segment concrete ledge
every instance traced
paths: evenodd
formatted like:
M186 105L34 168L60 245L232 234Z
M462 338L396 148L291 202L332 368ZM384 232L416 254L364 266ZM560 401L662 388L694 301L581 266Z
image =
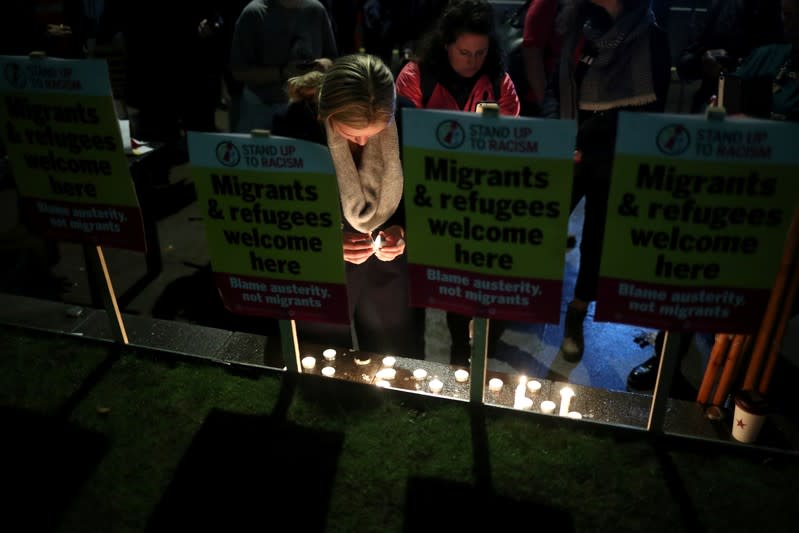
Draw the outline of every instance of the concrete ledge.
M286 371L279 350L279 339L189 324L130 315L122 315L131 347L163 352L260 371ZM0 324L75 336L102 342L114 342L108 314L104 311L14 295L0 294ZM575 393L569 410L581 413L583 422L645 431L652 399L649 395L606 390L534 377L543 384L539 392L526 394L533 400L532 407L523 410L534 416L554 416L540 413L540 403L547 398L560 405L560 389L568 385ZM669 398L663 431L669 436L718 442L731 445L799 455L799 428L796 421L780 415L769 416L764 431L768 430L769 437L766 444L743 445L731 438L731 420L713 421L706 418L703 407L693 402ZM436 396L457 401L469 401L469 381L457 382L454 377L455 367L438 362L396 357L394 366L395 376L382 382L382 386L407 393ZM383 367L382 355L338 350L334 360L326 360L323 355L326 346L306 344L301 346L301 356L314 356L316 363L313 368L303 369L302 373L323 377L322 369L327 366L334 367L334 375L330 379L375 385L381 380L378 374ZM514 397L518 375L488 371L487 379L497 377L505 383L499 392L490 392L486 386L484 405L514 410ZM441 393L430 392L429 383L436 377L445 384ZM427 372L425 379L414 379L413 371L422 368Z

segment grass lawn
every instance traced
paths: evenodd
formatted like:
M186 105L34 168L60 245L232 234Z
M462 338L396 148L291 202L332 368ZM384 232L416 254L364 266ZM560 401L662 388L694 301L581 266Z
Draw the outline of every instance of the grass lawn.
M392 391L330 379L254 371L244 374L223 366L20 329L0 327L0 411L4 420L2 466L6 490L3 515L13 531L120 532L187 530L192 527L213 531L309 531L374 532L476 529L487 531L556 529L560 531L794 531L799 521L799 457L674 438L654 438L636 431L489 407L473 408L464 403Z

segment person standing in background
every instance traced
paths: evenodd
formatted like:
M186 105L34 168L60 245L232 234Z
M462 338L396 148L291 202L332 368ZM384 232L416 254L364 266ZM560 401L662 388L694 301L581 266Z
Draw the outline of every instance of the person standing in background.
M317 0L252 0L244 8L235 25L230 56L230 66L233 77L244 85L241 103L240 116L236 124L231 124L231 131L247 133L253 129L271 129L274 114L286 108L285 81L312 70L324 71L338 54L331 24L325 7Z
M571 0L566 2L558 19L564 39L559 65L558 86L561 119L577 119L578 129L576 143L572 209L585 197L585 213L580 244L580 264L574 295L567 307L563 340L560 350L565 360L575 363L582 358L584 350L583 326L590 302L596 298L601 253L619 111L662 112L665 107L671 68L669 45L666 33L658 27L649 8L649 0Z
M782 37L782 22L780 16L780 0L713 0L705 16L702 28L689 45L680 52L675 65L680 79L684 81L702 80L693 98L691 108L692 113L702 113L717 90L719 75L723 72L731 72L735 70L742 59L756 47L779 42Z
M502 115L518 116L520 106L513 82L507 74L496 35L493 8L486 0L453 0L443 12L436 27L420 40L415 59L404 66L397 78L397 93L418 108L460 110L474 112L478 103L485 101L497 101Z
M799 121L799 0L781 0L781 21L785 42L765 45L752 50L733 73L742 80L741 98L769 98L764 107L760 101L757 108L762 107L769 111L771 120ZM650 358L633 368L627 378L628 389L638 391L652 390L655 385L660 360L664 331L659 331L656 337L654 354ZM771 87L765 87L766 91L755 91L754 96L750 91L749 81L755 81L761 88L764 81ZM690 339L690 335L683 335L679 352L681 356L686 353L688 346L685 338ZM796 315L798 298L793 305L791 316ZM766 7L764 2L760 7Z
M534 0L528 7L524 20L522 50L525 74L528 86L526 94L519 94L522 105L522 116L540 116L542 103L560 53L562 37L557 30L556 23L560 0Z
M513 82L506 72L495 31L495 20L492 6L486 0L454 0L447 6L434 29L421 39L415 60L406 63L397 78L397 92L407 106L425 109L439 109L475 112L481 101L497 101L501 115L519 116L520 104ZM471 352L469 325L471 317L453 312L447 312L447 323L451 338L450 362L455 365L468 366ZM492 321L489 342L491 351L504 330L504 321Z

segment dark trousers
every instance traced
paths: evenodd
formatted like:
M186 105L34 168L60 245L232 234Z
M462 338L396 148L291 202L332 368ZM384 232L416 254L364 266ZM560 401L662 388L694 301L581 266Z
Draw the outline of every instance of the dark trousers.
M472 317L452 312L447 312L446 319L451 338L450 361L451 365L468 366L471 352L471 348L469 336L469 323ZM495 350L495 346L497 342L506 328L507 322L500 320L491 320L489 328L488 350L490 356Z
M406 254L392 261L384 262L373 256L363 264L345 263L350 314L360 350L380 354L388 354L409 357L424 358L424 309L409 306L409 287ZM352 343L350 326L302 322L297 324L300 341L351 347Z
M575 166L571 205L572 211L581 198L585 197L585 211L580 242L580 264L574 294L575 298L588 302L595 300L598 286L599 270L607 211L607 207L612 166L612 151L609 158L604 154L593 155L586 151L583 155L583 160Z

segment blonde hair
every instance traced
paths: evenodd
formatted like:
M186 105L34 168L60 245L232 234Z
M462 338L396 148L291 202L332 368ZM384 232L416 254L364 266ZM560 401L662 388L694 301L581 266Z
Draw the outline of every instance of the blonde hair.
M390 70L378 57L366 54L355 54L339 57L325 73L311 72L304 75L289 79L287 88L290 101L295 101L309 99L315 96L317 100L320 120L326 120L334 116L336 121L348 126L358 128L365 127L375 122L388 122L393 118L396 102L394 80Z

